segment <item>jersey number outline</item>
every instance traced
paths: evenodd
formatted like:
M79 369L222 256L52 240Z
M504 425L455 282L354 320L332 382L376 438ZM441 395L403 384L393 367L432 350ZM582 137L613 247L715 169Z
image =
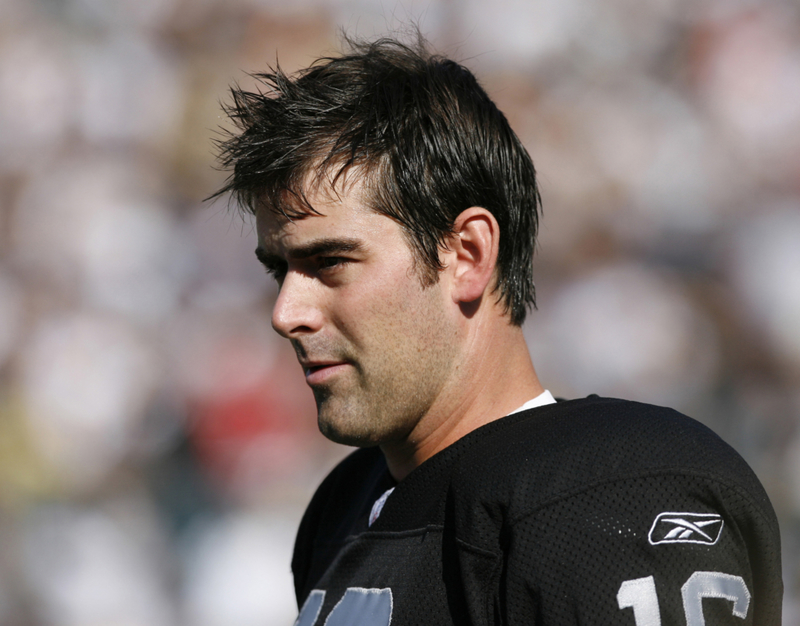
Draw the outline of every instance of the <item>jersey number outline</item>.
M681 588L681 592L685 617L687 626L705 626L702 604L703 598L723 598L733 603L731 610L734 616L743 619L747 616L751 595L742 577L718 572L695 571ZM655 583L653 576L624 581L621 585L617 594L617 601L620 609L632 608L636 626L661 626L661 619Z
M346 589L345 593L339 601L333 608L325 621L323 626L390 626L393 609L393 600L391 588L365 588L351 587ZM324 590L311 590L293 626L314 626L318 620L326 594Z

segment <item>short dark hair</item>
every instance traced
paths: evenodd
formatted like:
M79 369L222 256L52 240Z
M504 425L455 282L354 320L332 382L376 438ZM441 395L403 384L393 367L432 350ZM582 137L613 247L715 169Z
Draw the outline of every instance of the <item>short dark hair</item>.
M441 266L439 254L460 212L474 205L492 212L500 227L500 242L494 290L514 325L522 325L529 306L535 306L532 260L541 203L532 160L504 116L468 69L451 60L429 53L421 36L414 45L386 38L367 43L346 39L350 49L342 56L320 58L308 68L288 77L280 68L254 76L267 91L247 92L235 86L226 112L239 129L218 142L220 164L233 172L213 198L229 192L242 207L253 213L264 205L295 220L316 212L304 197L310 173L320 182L327 175L332 183L353 168L367 183L365 200L372 209L393 218L403 227L424 281L435 283Z

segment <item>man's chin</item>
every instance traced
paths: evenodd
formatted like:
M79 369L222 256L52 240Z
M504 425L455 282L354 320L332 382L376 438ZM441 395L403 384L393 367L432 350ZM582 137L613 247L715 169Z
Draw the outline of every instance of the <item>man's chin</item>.
M380 438L376 437L376 433L368 429L364 428L362 424L360 429L354 425L350 425L342 424L337 420L324 417L320 415L318 419L318 426L321 433L330 440L336 443L349 446L360 447L372 447L380 444Z
M406 423L394 416L383 414L378 410L356 401L350 396L345 402L341 396L329 394L324 398L321 394L316 396L318 412L318 428L325 437L334 442L344 445L358 447L371 447L404 440L411 430Z
M318 414L318 428L325 437L332 441L343 445L359 447L370 447L381 443L375 439L374 426L363 410L358 410L357 403L353 403L351 396L346 400L339 394L333 394L328 386L319 386L313 388Z

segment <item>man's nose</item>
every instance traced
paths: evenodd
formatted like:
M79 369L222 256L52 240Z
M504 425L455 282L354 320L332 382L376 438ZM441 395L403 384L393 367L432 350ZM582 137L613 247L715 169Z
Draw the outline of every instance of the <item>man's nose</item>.
M272 318L272 326L281 335L287 338L295 338L301 335L316 332L321 328L323 316L317 302L315 285L313 279L300 273L290 271L285 277L273 309Z

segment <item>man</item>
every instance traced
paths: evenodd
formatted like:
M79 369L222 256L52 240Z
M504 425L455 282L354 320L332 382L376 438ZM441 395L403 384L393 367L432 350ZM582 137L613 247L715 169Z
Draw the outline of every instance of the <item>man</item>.
M320 430L334 441L362 447L334 469L315 494L299 529L292 566L300 612L297 625L355 626L538 624L549 626L604 623L636 626L726 624L779 625L782 593L777 523L765 492L741 458L705 427L669 409L596 397L557 403L539 382L520 328L534 295L531 267L540 201L532 162L504 117L466 69L415 46L384 40L353 45L349 55L321 60L291 78L279 72L261 75L267 94L235 91L229 113L242 130L221 145L222 163L234 171L224 189L256 215L259 244L256 255L281 286L272 317L273 328L291 340L317 402Z

